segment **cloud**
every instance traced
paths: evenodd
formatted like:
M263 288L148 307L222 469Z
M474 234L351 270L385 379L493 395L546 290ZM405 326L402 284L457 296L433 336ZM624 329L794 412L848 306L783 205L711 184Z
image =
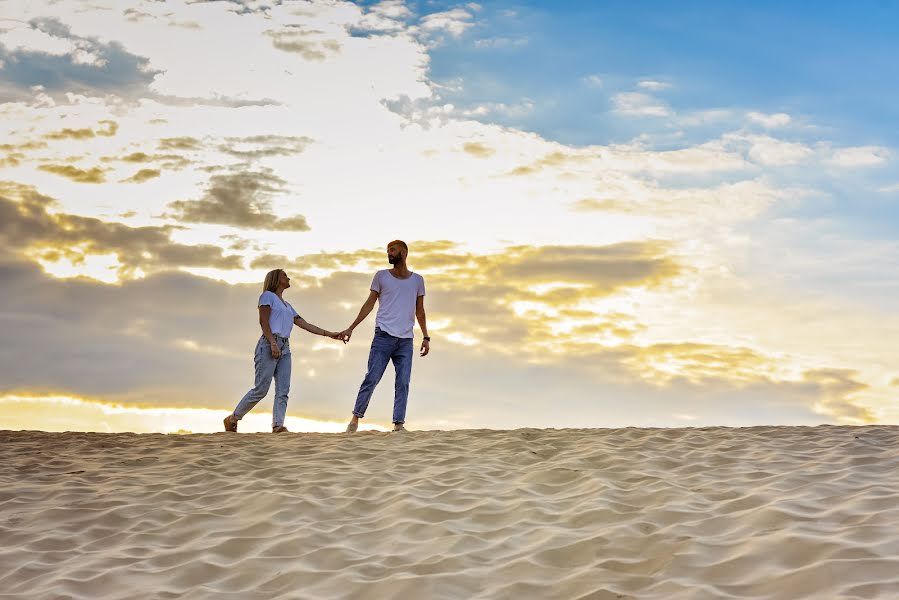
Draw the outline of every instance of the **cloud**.
M662 102L650 95L636 92L626 92L615 94L612 98L612 102L616 113L627 116L650 117L667 117L673 114L670 108Z
M599 75L593 74L582 78L583 83L588 86L594 88L599 89L603 87L603 80Z
M65 128L61 130L48 133L43 136L46 139L56 140L69 139L90 139L98 136L105 137L110 137L115 135L118 130L118 125L115 121L105 120L99 123L105 127L101 129L84 128L76 129Z
M580 304L585 299L608 298L641 286L665 285L682 267L661 244L630 244L593 247L510 247L493 254L463 252L453 241L412 242L414 268L425 275L435 358L417 363L411 413L419 426L534 426L548 419L557 426L668 424L672 408L703 415L699 423L815 422L814 405L827 417L849 421L867 418L853 407L861 385L851 377L805 370L799 379L776 378L768 370L775 360L749 348L687 342L638 345L632 339L648 325L633 316ZM232 285L183 273L162 272L114 287L82 279L56 280L27 263L0 260L0 278L14 290L27 290L30 301L24 304L13 294L0 295L5 333L20 343L0 348L0 394L62 394L91 397L105 404L120 403L127 414L142 406L230 410L252 381L252 363L249 352L259 333L254 311L261 284ZM339 419L349 408L362 375L372 323L370 318L346 347L297 332L293 338L294 382L290 413L318 419ZM373 268L385 268L383 249L297 256L290 300L306 319L333 329L352 320L365 296ZM381 385L368 416L375 422L388 422L392 386ZM54 340L54 370L39 363L12 360L13 355L37 353L48 336ZM302 271L337 264L343 269L322 277ZM461 398L456 383L463 378L471 383ZM192 421L190 414L175 411L170 417ZM472 377L490 363L490 376ZM553 389L556 401L547 402L546 389ZM510 417L508 402L520 409Z
M496 151L480 142L468 142L463 145L463 151L476 157L483 158L492 156Z
M273 41L274 47L280 50L300 55L303 59L311 61L322 61L339 53L341 49L340 43L336 39L330 38L325 31L297 26L286 30L269 31L265 32Z
M473 15L468 11L462 8L457 7L448 11L434 13L424 16L420 21L420 29L427 34L446 33L456 38L460 37L463 33L474 25L473 20Z
M27 151L46 148L48 143L41 141L39 142L34 142L16 143L12 144L8 143L0 144L0 151L6 154L0 161L0 167L14 167L19 165L28 159Z
M683 127L693 127L714 125L718 125L733 118L734 112L728 109L710 109L697 111L687 114L678 115L676 119L677 124Z
M840 419L858 423L870 423L875 421L873 415L866 409L852 402L852 397L865 390L870 386L856 380L857 372L847 369L838 369L828 368L810 370L804 373L803 378L806 383L815 386L818 398L817 407L818 411Z
M750 121L769 129L784 127L790 124L792 120L790 114L782 113L766 114L754 111L746 114L746 118Z
M142 183L151 179L157 178L161 175L161 171L158 169L141 169L133 175L122 181L132 183Z
M203 145L200 140L192 137L184 136L186 137L180 137L164 138L160 140L158 145L160 150L199 150L203 148Z
M765 180L746 180L733 183L725 183L711 188L695 188L667 189L656 186L646 186L629 194L624 191L610 196L582 198L571 203L569 208L576 212L594 212L621 213L635 215L648 215L674 222L683 218L699 218L706 221L725 222L729 220L750 219L787 198L794 198L801 195L801 190L792 190L773 187ZM686 213L684 207L690 207Z
M888 148L876 146L860 146L854 147L840 148L833 151L830 157L827 161L830 165L840 168L859 168L880 166L886 163L891 157L891 152Z
M527 45L530 40L526 37L513 38L505 37L496 37L492 38L485 38L479 39L474 42L474 47L479 48L499 49L512 48L518 48Z
M271 197L283 191L286 182L268 171L257 171L213 176L205 196L199 200L171 202L168 206L173 212L170 216L182 222L222 224L244 229L268 229L278 231L308 231L309 227L305 217L298 215L285 218L279 217L271 212Z
M643 79L637 83L637 87L648 90L653 91L660 91L668 89L672 87L672 84L665 82L647 79Z
M0 181L0 243L5 250L34 257L47 262L66 260L76 265L93 255L115 255L118 261L118 271L121 278L133 278L139 271L149 272L182 267L213 267L223 269L235 269L241 266L240 256L225 256L220 247L209 245L184 245L172 242L171 237L174 227L130 227L123 224L47 210L58 206L58 201L39 193L33 187Z
M79 183L88 183L97 184L105 182L105 170L95 167L86 170L77 168L70 165L44 164L37 166L40 170L65 177Z
M444 327L444 333L463 336L472 343L506 354L513 348L521 349L527 340L539 340L543 346L527 352L568 352L567 342L551 335L546 314L575 314L584 303L610 297L628 290L662 288L689 269L675 258L666 244L656 242L615 244L606 246L509 246L500 252L475 254L463 251L452 241L422 242L413 240L410 244L410 261L415 271L424 275L435 312L451 324ZM250 267L260 269L285 268L300 282L323 271L355 273L367 286L372 272L385 266L383 250L361 250L347 253L320 253L292 259L285 256L262 256L253 261ZM594 322L598 316L595 311L586 311L587 320Z
M403 31L407 28L406 20L413 16L412 12L402 0L384 0L368 8L361 19L353 26L354 30L386 33Z
M401 95L396 98L383 100L382 104L391 111L426 129L445 125L454 119L481 119L493 115L499 115L511 119L520 119L532 113L535 106L534 102L526 98L517 104L497 103L486 103L478 104L468 107L458 107L450 103L443 103L439 97L432 97L412 99L405 95Z
M805 162L815 156L814 150L804 144L784 141L766 136L749 136L745 139L751 144L748 155L754 162L768 166L789 165Z
M118 41L104 43L96 39L74 35L68 26L57 19L39 18L18 27L14 30L31 36L21 43L13 44L10 50L5 42L0 47L0 61L4 64L3 77L0 81L0 102L29 100L35 96L34 88L39 87L42 92L54 98L62 98L71 93L98 96L110 94L131 98L147 94L151 83L160 72L151 68L148 58L131 54ZM8 31L0 40L4 41L11 35Z
M311 138L303 136L257 135L243 138L232 137L226 138L226 143L220 145L219 150L230 155L249 160L278 156L291 156L303 152L308 145L314 142Z
M899 192L899 182L894 184L880 187L878 190L879 192L888 194L895 193Z

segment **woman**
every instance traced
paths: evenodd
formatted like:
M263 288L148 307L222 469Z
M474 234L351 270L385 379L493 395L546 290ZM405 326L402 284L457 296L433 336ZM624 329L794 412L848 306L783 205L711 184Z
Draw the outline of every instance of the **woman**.
M255 384L240 401L232 414L224 419L225 431L237 432L237 423L267 394L273 377L275 381L275 396L273 410L272 433L281 433L289 431L284 425L291 374L291 357L289 337L294 324L311 333L342 340L342 334L324 330L305 321L282 297L283 291L290 287L290 279L282 269L274 269L265 276L262 294L258 302L259 318L262 334L255 348Z

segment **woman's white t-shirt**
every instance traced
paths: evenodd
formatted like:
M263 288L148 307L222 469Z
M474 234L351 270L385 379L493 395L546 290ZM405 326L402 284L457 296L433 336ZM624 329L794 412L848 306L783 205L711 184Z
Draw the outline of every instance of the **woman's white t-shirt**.
M266 291L261 294L258 304L260 306L271 306L271 311L269 319L269 323L272 333L288 339L292 330L294 318L299 316L290 304L282 300L274 292Z

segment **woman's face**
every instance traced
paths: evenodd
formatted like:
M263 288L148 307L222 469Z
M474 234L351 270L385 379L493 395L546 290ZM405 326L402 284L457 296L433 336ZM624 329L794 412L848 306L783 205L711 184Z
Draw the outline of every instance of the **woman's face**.
M278 285L283 289L286 289L290 287L290 279L284 271L281 271L279 275Z

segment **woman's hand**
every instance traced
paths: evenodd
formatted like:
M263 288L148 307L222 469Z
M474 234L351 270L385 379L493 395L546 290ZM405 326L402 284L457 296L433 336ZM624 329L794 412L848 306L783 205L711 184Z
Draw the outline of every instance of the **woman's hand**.
M279 347L277 343L277 341L270 342L271 346L271 352L272 358L276 359L280 358L281 354L280 348Z

